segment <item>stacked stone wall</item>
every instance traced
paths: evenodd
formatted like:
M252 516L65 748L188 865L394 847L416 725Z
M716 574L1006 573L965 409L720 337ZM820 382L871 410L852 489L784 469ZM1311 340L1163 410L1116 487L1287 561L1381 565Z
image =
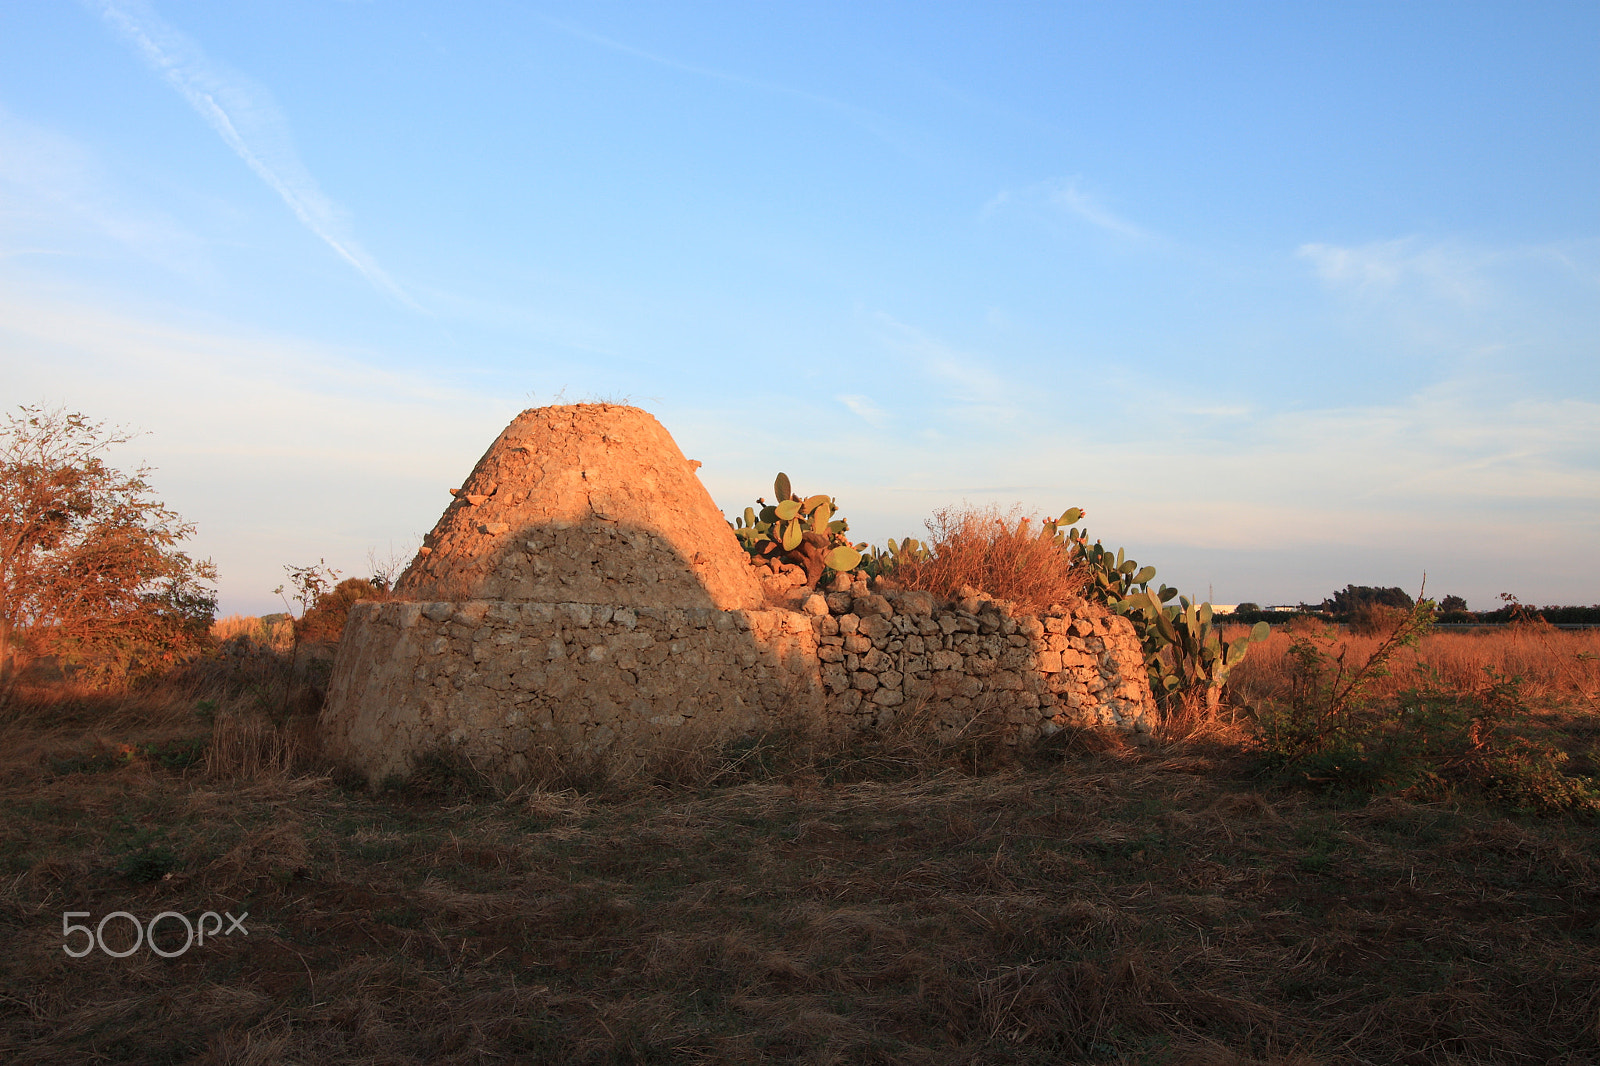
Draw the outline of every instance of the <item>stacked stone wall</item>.
M748 556L664 426L639 408L581 403L528 410L516 416L480 459L394 587L403 600L354 605L336 659L321 722L327 751L375 780L408 772L429 749L455 748L482 766L522 771L551 759L592 758L626 764L767 729L848 729L882 725L911 710L926 717L928 729L961 730L981 714L999 714L1020 741L1072 724L1147 733L1155 713L1132 625L1087 602L1029 618L974 593L942 605L925 593L870 586L862 575L836 575L827 593L812 593L800 568Z
M869 591L863 583L804 599L801 610L756 611L480 601L360 603L354 606L330 686L323 733L330 753L359 768L373 781L407 772L418 754L441 747L456 748L481 765L520 771L547 759L597 756L622 764L773 728L857 729L884 725L913 708L934 730L959 730L980 713L998 714L1021 742L1073 725L1145 733L1152 727L1153 707L1135 634L1127 621L1085 604L1036 617L1014 615L1006 605L976 597L944 606L922 591Z
M1149 733L1155 716L1137 635L1129 622L1088 603L1056 608L1040 616L1014 614L1009 605L974 594L954 604L940 605L926 592L888 589L879 594L860 586L812 597L803 604L817 635L820 678L828 695L826 715L855 726L886 724L906 703L931 708L935 728L961 728L978 711L999 711L1022 740L1052 733L1063 726L1102 727L1133 733Z
M815 639L806 616L793 612L473 601L357 603L352 610L329 687L323 740L330 754L364 771L372 781L407 772L417 754L441 747L455 748L482 764L517 772L553 753L560 758L599 754L623 762L690 745L712 745L790 717L813 721L821 706Z

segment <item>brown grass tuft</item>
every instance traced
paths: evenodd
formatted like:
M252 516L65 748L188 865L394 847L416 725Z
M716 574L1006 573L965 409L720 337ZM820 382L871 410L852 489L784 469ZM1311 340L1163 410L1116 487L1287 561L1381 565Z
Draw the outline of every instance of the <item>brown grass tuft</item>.
M483 1062L1170 1063L1210 1066L1318 1066L1351 1063L1593 1062L1600 1059L1599 857L1590 823L1386 796L1362 805L1277 786L1248 772L1241 741L1216 724L1182 743L1135 749L1097 734L1062 732L1031 754L1008 742L1001 707L932 729L924 706L852 739L793 732L734 743L713 757L684 754L582 792L568 786L583 766L529 767L531 782L508 791L464 760L438 759L432 795L339 787L327 777L289 774L300 718L278 727L241 687L204 715L177 689L166 706L116 697L53 710L40 698L0 728L0 990L0 1060L24 1063L130 1062L478 1064ZM214 937L177 959L63 955L62 912L134 914L248 912L248 936ZM216 740L215 766L118 757L184 724ZM1567 724L1587 728L1594 714L1569 699Z
M1522 693L1533 700L1582 700L1592 709L1600 710L1600 630L1562 630L1547 626L1511 626L1497 629L1456 632L1436 631L1424 636L1416 649L1401 649L1391 660L1389 676L1378 681L1369 692L1373 698L1390 698L1416 683L1418 668L1435 670L1446 687L1462 691L1475 691L1487 680L1487 670L1523 679ZM1303 622L1290 631L1276 628L1267 641L1252 646L1229 680L1235 700L1250 704L1287 697L1292 683L1290 646L1297 632L1332 641L1332 655L1348 648L1346 662L1364 662L1383 640L1383 632L1360 634L1313 622ZM1228 626L1223 639L1232 640L1246 632L1244 626Z
M893 571L893 580L907 588L928 591L943 599L955 598L964 586L1013 603L1022 613L1040 613L1054 603L1069 604L1080 597L1089 577L1073 565L1067 553L1044 532L1044 527L1015 508L1005 514L994 508L943 508L927 521L932 557L903 562Z
M305 740L291 725L278 725L258 714L227 712L216 717L205 753L205 771L208 777L246 779L277 778L290 775L303 759Z

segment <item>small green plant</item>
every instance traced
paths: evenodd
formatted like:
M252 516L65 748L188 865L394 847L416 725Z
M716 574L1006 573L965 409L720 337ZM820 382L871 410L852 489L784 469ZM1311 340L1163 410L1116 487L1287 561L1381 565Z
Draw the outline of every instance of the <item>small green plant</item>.
M1486 668L1487 682L1475 691L1449 691L1434 671L1419 666L1419 681L1391 702L1377 703L1366 697L1374 682L1387 675L1395 652L1414 645L1432 624L1433 603L1419 598L1373 653L1360 665L1346 662L1347 648L1333 656L1330 637L1300 634L1290 646L1292 688L1287 704L1264 707L1257 713L1256 730L1264 769L1283 777L1326 789L1365 792L1406 791L1431 800L1467 793L1519 808L1545 813L1566 810L1600 814L1600 787L1588 778L1570 776L1561 771L1569 756L1551 745L1529 737L1521 729L1527 714L1519 680Z
M847 520L837 517L837 501L823 494L804 498L792 493L788 476L780 471L775 480L773 505L757 498L760 511L750 507L731 525L742 546L754 556L798 565L804 570L808 584L816 585L826 571L847 572L856 569L862 562L864 545L852 545L844 535L849 529Z
M1169 701L1187 699L1203 700L1206 714L1215 714L1220 708L1222 690L1232 670L1244 659L1250 645L1266 640L1271 631L1267 622L1257 622L1248 633L1230 642L1223 640L1210 603L1195 604L1186 597L1179 597L1179 606L1164 606L1152 592L1140 591L1125 597L1118 605L1121 612L1136 619L1146 651L1146 666L1155 695Z
M1244 658L1250 645L1265 640L1271 632L1266 622L1259 622L1244 636L1225 643L1209 603L1194 603L1166 584L1151 588L1157 569L1127 557L1121 548L1113 553L1099 542L1089 543L1087 530L1075 526L1083 511L1073 507L1054 523L1056 538L1093 577L1087 592L1118 614L1129 618L1138 633L1152 690L1169 710L1203 708L1206 716L1217 714L1228 675Z
M140 751L144 757L168 770L181 772L202 763L205 755L206 740L203 736L183 739L173 739L157 744L145 744Z
M168 849L158 846L141 849L130 853L119 862L116 868L116 872L136 883L143 884L159 880L180 865L180 860Z
M861 568L873 578L890 577L904 564L929 561L932 555L929 547L911 536L898 540L890 538L884 547L872 546L868 549Z
M162 833L158 830L135 830L121 848L122 854L114 866L115 872L140 885L160 880L167 874L182 866L182 859L165 844Z

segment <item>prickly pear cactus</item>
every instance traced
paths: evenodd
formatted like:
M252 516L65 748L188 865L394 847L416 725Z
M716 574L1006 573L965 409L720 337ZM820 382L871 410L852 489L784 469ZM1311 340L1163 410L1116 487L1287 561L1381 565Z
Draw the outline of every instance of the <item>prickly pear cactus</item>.
M815 584L827 571L844 572L853 570L861 564L866 545L852 545L845 536L849 522L836 516L837 504L831 497L820 495L803 498L793 493L788 476L780 471L775 481L773 505L758 498L759 512L749 506L731 525L742 546L754 556L776 559L801 566L809 584Z
M1243 660L1250 645L1266 639L1271 629L1264 621L1256 624L1249 633L1231 642L1223 642L1210 603L1194 603L1164 583L1152 591L1150 584L1156 573L1154 566L1141 566L1119 549L1114 555L1098 541L1089 545L1087 531L1074 527L1055 534L1078 563L1088 568L1092 581L1087 592L1132 621L1141 640L1152 690L1158 697L1169 702L1202 692L1208 713L1218 709L1223 688L1232 669ZM1057 524L1070 526L1083 515L1075 508L1063 515Z
M914 538L908 537L901 540L890 538L883 549L872 545L863 564L863 569L873 577L889 577L903 562L928 560L932 555L928 547Z

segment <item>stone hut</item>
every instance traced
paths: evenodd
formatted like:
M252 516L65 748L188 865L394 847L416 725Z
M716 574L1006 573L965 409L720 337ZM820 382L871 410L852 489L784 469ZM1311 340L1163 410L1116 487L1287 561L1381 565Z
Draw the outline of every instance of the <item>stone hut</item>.
M883 723L911 706L929 710L934 727L957 728L982 709L1000 708L1023 738L1075 723L1148 733L1155 711L1132 625L1092 604L1078 603L1032 618L975 594L947 605L925 593L870 588L862 575L838 575L829 590L787 596L785 576L756 570L669 433L646 411L607 403L529 409L517 417L480 459L397 584L395 599L354 604L338 654L321 723L327 750L373 780L408 772L418 754L455 745L476 762L517 772L533 762L590 755L621 765L778 726L844 729Z

